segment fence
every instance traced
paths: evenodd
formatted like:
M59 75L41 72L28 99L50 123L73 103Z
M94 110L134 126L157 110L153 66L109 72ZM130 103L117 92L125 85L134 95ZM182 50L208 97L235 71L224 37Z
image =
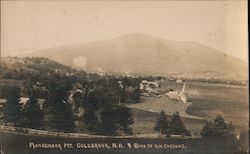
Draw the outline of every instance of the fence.
M90 134L76 133L70 133L56 132L52 131L42 130L27 128L17 127L2 125L0 125L1 127L1 131L6 131L19 133L32 134L40 135L55 136L67 137L80 138L95 138L93 137L100 138L111 138L109 137L120 138L122 137L127 138L133 138L136 136L110 136L94 135Z

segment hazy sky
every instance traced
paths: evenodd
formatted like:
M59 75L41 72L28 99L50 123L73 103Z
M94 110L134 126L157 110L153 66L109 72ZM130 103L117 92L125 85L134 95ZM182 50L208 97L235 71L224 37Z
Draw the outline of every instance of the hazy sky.
M143 33L160 37L167 40L186 41L192 41L199 42L247 61L248 48L247 41L247 1L241 1L174 1L104 1L37 1L33 2L29 1L1 1L2 5L1 12L1 50L3 56L10 55L18 55L55 46L66 44L103 40L130 33Z

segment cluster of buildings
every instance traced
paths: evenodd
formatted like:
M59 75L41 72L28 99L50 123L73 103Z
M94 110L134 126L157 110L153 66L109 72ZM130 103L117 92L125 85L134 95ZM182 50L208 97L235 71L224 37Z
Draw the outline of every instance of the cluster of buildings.
M140 84L140 91L142 96L155 97L161 97L163 93L164 94L170 99L173 100L181 101L185 103L187 102L187 98L185 94L184 94L186 86L186 84L184 83L181 91L175 91L173 90L167 91L164 89L162 89L161 85L156 81L152 81L142 80L142 82ZM182 83L183 81L179 79L174 82L178 83Z
M160 96L160 94L159 89L161 88L159 83L155 81L151 81L143 80L142 81L140 84L140 90L142 95L145 96Z

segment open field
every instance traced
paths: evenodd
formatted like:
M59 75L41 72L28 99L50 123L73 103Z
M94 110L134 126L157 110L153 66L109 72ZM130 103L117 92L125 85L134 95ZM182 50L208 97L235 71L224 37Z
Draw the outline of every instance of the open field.
M196 119L202 119L202 118L195 116L190 115L185 112L188 106L192 104L190 102L184 103L182 101L172 100L170 99L166 96L162 96L160 97L143 97L141 98L143 103L133 104L129 105L130 108L138 109L147 111L159 113L159 112L163 111L168 115L172 115L173 113L178 111L181 117Z
M154 131L154 127L158 118L159 118L159 113L151 112L143 110L135 109L131 109L134 119L135 122L132 126L134 135L135 134L151 134L156 133L158 132ZM201 119L183 118L182 117L182 121L186 124L185 125L189 131L190 130L193 136L199 136L199 133L206 121ZM167 118L170 118L170 116L167 116Z
M226 122L232 121L233 125L244 130L248 128L248 89L240 87L225 87L220 85L218 86L206 84L195 84L187 83L185 93L190 99L192 103L184 103L176 101L171 100L165 96L159 97L142 97L142 101L141 103L129 105L135 118L135 123L133 126L134 133L150 133L154 132L153 128L155 124L161 110L164 110L166 114L170 115L177 111L179 112L186 126L192 133L194 135L199 133L206 120L210 120L214 119L217 114L221 114L225 118ZM183 84L177 83L163 83L163 88L177 90L181 90Z
M187 88L188 86L186 93L193 103L187 108L186 112L189 114L211 120L211 119L215 118L216 114L221 114L225 119L228 122L232 121L234 126L235 125L242 127L248 127L249 115L248 88L228 87L205 86L194 85L196 86L188 85Z

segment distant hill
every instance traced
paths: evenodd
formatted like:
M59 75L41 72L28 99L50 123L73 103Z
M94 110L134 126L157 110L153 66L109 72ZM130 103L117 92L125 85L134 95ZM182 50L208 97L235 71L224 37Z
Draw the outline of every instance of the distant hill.
M177 77L194 78L203 78L207 79L211 78L241 80L247 80L247 63L241 60L209 47L195 42L188 42L170 41L147 35L135 33L108 40L96 42L73 44L56 47L32 53L24 56L46 57L66 65L75 67L76 68L80 68L90 72L124 73L130 74L151 75L161 75L165 76L170 75Z
M17 86L22 87L26 84L27 85L31 83L42 82L52 80L57 80L61 78L64 79L67 77L71 78L76 77L83 79L91 79L96 77L96 75L92 74L87 74L86 72L77 70L68 66L64 65L52 60L48 59L49 58L35 57L30 58L28 57L24 58L12 57L1 57L0 78L0 86L7 85L13 85Z
M3 72L5 70L14 70L18 71L34 73L39 72L45 73L52 72L56 72L54 71L61 72L72 72L76 71L69 66L68 66L61 64L58 62L51 60L47 58L39 57L34 57L30 58L28 57L24 58L12 57L2 57L1 60L1 67L3 68Z
M31 77L33 77L33 79L44 78L48 78L53 75L66 76L73 76L73 75L77 76L77 74L81 74L82 76L87 77L87 73L83 71L79 71L68 66L61 64L58 62L51 60L47 58L35 57L30 58L28 57L24 58L12 57L2 57L1 60L0 79L5 79L10 80L8 79L21 80L25 80Z

